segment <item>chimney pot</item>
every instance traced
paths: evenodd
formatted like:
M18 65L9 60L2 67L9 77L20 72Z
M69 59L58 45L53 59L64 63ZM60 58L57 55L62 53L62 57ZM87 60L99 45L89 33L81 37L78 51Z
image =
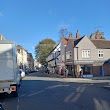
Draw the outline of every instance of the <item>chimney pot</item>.
M70 33L69 36L69 38L72 38L72 33Z

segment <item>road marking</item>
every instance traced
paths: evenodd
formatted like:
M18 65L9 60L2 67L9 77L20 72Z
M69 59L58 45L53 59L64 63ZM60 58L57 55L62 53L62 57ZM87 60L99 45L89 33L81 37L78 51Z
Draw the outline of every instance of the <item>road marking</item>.
M18 96L21 97L26 96L26 94L22 94L24 95Z
M39 91L35 93L28 95L29 97L40 93L44 92L44 90L40 90L42 91Z
M66 87L70 85L57 84L58 85L53 85L46 88L47 89L51 89L59 87Z
M19 106L17 106L17 110L19 110Z
M69 102L74 95L75 93L74 92L69 95L64 99L65 102Z
M77 100L78 102L79 97L80 99L81 94L77 93L79 94L74 95L76 96L72 98L74 99L71 100L74 104Z

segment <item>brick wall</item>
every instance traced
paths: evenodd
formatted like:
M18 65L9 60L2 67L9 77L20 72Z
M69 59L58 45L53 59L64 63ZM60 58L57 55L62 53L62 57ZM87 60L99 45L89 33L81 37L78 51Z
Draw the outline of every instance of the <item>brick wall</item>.
M104 64L103 68L104 70L104 75L106 76L110 75L110 64Z
M100 66L93 66L92 69L93 76L99 76L100 68Z
M104 76L110 76L110 64L104 64L103 66ZM96 65L98 66L93 66L92 69L93 76L100 76L100 65Z

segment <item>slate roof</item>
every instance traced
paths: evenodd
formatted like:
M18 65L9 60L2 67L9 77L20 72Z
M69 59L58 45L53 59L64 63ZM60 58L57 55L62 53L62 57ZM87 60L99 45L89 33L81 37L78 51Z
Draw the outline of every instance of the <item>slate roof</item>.
M81 38L74 40L74 48L81 40L85 37L81 37Z
M108 40L102 40L96 39L98 40L94 39L96 40L91 40L94 45L98 48L103 49L110 49L110 41Z

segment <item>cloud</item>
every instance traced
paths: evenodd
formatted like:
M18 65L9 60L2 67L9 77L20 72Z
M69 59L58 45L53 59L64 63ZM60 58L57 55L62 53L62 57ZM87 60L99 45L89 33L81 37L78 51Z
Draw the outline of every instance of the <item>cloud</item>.
M4 13L0 12L0 16L3 16L3 14Z

